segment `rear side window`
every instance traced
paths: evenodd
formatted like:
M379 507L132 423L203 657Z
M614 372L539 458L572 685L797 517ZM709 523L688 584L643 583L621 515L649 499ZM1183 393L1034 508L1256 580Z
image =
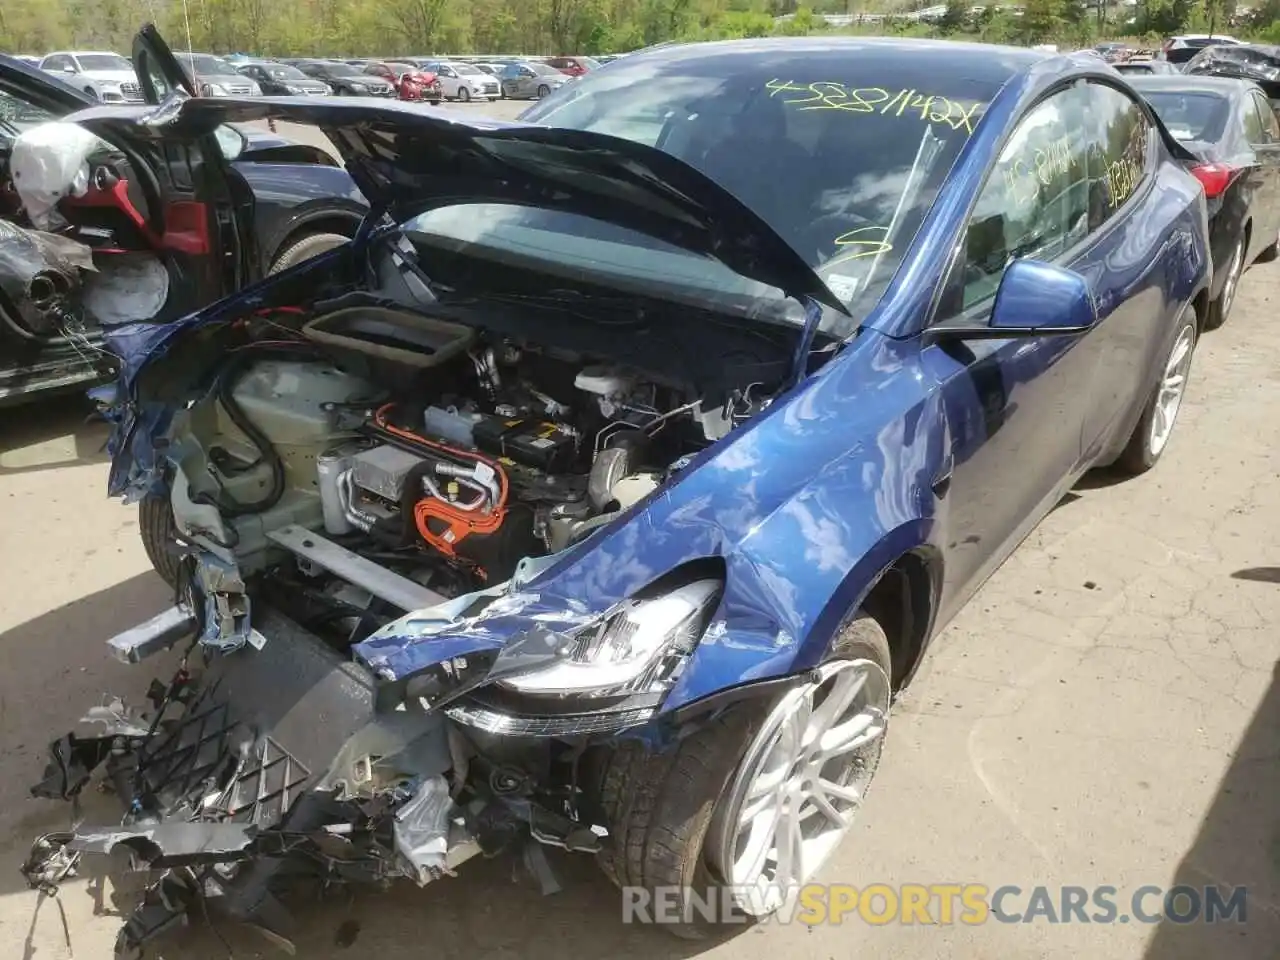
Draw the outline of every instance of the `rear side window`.
M1240 112L1247 142L1252 145L1264 144L1269 142L1269 136L1263 124L1262 118L1251 95L1240 99Z
M1088 97L1086 136L1089 159L1089 230L1095 230L1108 220L1137 191L1147 172L1151 126L1138 103L1128 95L1115 88L1091 82L1087 87Z
M1006 143L971 215L958 265L963 277L952 281L961 292L942 313L943 317L975 307L993 298L1007 264L1022 256L1051 261L1086 236L1088 229L1088 192L1086 140L1078 134L1086 122L1084 87L1075 86L1045 99L1024 117Z
M1252 96L1259 113L1262 125L1272 143L1280 143L1280 120L1277 116L1276 110L1265 96L1255 91Z

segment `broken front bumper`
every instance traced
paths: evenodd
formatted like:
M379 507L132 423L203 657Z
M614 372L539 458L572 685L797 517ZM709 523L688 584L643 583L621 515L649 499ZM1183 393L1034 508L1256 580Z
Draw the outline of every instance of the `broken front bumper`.
M153 871L145 899L121 931L117 956L132 956L149 940L179 925L192 906L259 927L276 940L289 938L291 921L276 896L281 880L303 866L326 883L376 881L405 876L425 885L480 852L491 855L528 838L586 852L599 847L596 835L547 803L534 778L487 760L445 715L406 703L391 711L377 709L376 685L371 674L270 608L255 607L256 629L270 642L213 658L201 673L181 666L168 683L153 682L144 711L128 710L120 701L90 710L80 730L55 741L44 779L31 790L35 796L75 801L91 780L118 797L125 811L123 821L40 838L23 870L32 886L47 890L75 871L91 871L94 863ZM195 620L181 605L109 641L116 658L133 662L194 632Z

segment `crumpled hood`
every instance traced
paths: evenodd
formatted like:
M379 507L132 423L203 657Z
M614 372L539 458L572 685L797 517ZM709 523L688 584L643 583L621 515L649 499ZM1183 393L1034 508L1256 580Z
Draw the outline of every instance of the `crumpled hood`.
M299 98L173 98L149 112L144 109L87 110L70 119L98 125L120 123L161 138L169 131L190 134L212 131L218 124L276 118L320 127L340 152L376 217L384 210L400 222L435 208L466 202L506 203L556 209L611 222L720 261L743 276L777 287L791 297L812 299L845 313L846 309L801 256L753 211L695 168L662 151L632 141L598 133L528 124L454 119L409 104Z

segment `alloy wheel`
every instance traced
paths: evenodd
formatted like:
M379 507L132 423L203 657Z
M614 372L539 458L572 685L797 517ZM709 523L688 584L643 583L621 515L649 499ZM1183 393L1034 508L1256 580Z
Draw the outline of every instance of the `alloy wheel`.
M832 660L818 668L810 680L788 692L770 713L747 750L709 832L708 859L744 913L765 916L784 902L788 893L809 880L836 849L851 826L880 759L889 712L891 684L884 670L871 659Z
M1230 311L1243 269L1243 263L1245 255L1245 239L1242 237L1234 248L1221 295L1221 313L1224 318Z
M1159 387L1151 421L1150 450L1153 455L1159 455L1168 443L1183 396L1192 358L1195 335L1193 324L1187 323L1181 330L1170 353Z

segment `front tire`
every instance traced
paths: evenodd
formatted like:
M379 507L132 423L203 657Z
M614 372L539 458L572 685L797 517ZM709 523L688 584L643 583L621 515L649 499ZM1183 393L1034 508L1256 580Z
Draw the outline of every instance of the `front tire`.
M811 880L847 833L880 759L891 697L891 656L886 634L872 618L859 613L841 630L824 664L772 702L746 702L724 712L663 753L648 753L637 743L625 742L607 762L601 789L601 805L614 846L600 858L604 871L618 886L678 890L680 923L666 925L678 937L700 939L724 929L723 924L760 919L777 909L791 884ZM732 903L736 918L703 916L702 901L716 908ZM761 892L756 896L743 895L749 886ZM728 884L728 897L719 893Z
M470 89L464 86L459 89L458 96L459 101L463 103L469 103L471 99Z
M1163 454L1168 445L1182 400L1197 340L1197 325L1193 310L1188 307L1183 314L1160 377L1147 402L1142 414L1128 443L1116 462L1117 468L1130 475L1138 475L1151 469Z
M139 503L139 526L141 539L148 558L156 572L171 586L176 585L179 573L180 558L174 548L178 545L177 530L169 499L148 494Z
M546 85L540 85L537 89L537 98L542 99L550 95L550 88Z
M309 234L290 242L283 247L270 266L268 274L273 275L315 256L333 249L347 242L348 238L338 234L324 232Z

